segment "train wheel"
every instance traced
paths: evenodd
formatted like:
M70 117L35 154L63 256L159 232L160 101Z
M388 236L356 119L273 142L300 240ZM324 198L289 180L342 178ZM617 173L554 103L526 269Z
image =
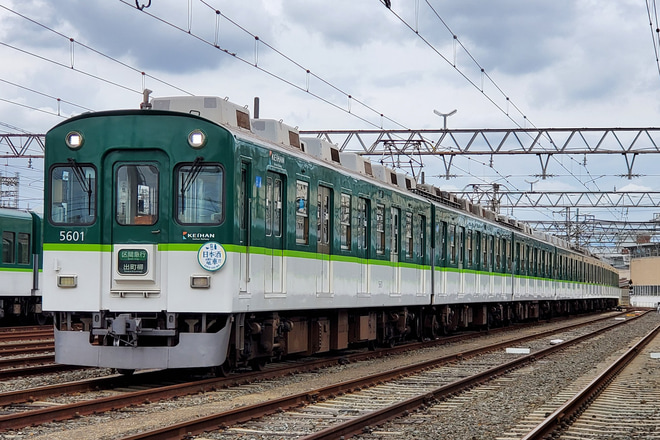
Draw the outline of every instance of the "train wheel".
M35 319L38 325L42 326L46 324L49 320L49 316L43 313L38 313L40 314L36 314Z
M232 368L228 359L227 361L221 365L217 366L213 368L213 371L216 377L226 377L231 373L232 369Z
M258 359L253 359L249 361L249 363L253 371L263 371L266 365L266 360L262 358L256 358Z
M134 374L135 370L133 369L117 369L117 372L122 375L126 376L130 376Z

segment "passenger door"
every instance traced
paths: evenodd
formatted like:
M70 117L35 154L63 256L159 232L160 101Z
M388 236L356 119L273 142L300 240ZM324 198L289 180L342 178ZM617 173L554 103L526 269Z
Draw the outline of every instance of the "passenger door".
M169 195L170 181L168 156L159 150L124 150L110 152L104 160L104 181L113 183L103 189L105 197L112 205L111 215L103 217L104 231L109 231L109 241L112 245L112 267L111 295L121 297L135 295L146 297L160 294L161 258L158 251L158 244L168 242L168 226L170 222L171 202Z
M284 200L286 180L285 176L280 174L268 171L266 179L265 234L266 251L265 252L266 257L265 264L264 279L265 281L264 290L266 294L273 293L284 293L284 265L283 256L284 242L283 233L285 200Z
M326 186L319 185L318 189L317 210L317 253L319 254L320 270L317 282L317 294L329 294L331 290L330 282L331 276L331 266L330 261L333 220L332 209L332 190Z

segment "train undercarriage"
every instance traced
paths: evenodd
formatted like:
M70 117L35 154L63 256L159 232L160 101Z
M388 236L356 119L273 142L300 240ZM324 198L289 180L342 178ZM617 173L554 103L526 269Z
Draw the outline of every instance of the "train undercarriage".
M462 330L481 330L519 323L549 319L554 317L609 310L617 306L616 300L608 299L577 300L474 304L468 305L440 305L433 307L406 307L375 310L335 310L302 315L283 312L240 314L235 317L227 363L222 367L221 373L237 367L248 365L258 369L270 361L292 355L306 355L341 350L365 344L372 348L379 346L393 346L404 341L432 339Z
M434 339L443 335L466 330L480 330L555 317L608 310L617 307L616 299L593 299L467 304L369 309L354 309L241 313L231 315L219 314L185 314L169 313L137 314L100 312L88 314L56 313L56 343L60 339L67 355L61 363L67 363L118 368L121 372L128 373L140 368L194 368L198 366L214 367L216 374L223 375L235 369L247 367L258 370L270 362L293 356L301 356L338 351L353 347L366 346L373 348L381 346L393 346L404 341ZM167 352L158 362L154 360L154 351ZM80 338L75 344L71 337L79 338L86 334L89 346ZM113 362L124 362L124 358L131 360L114 366Z

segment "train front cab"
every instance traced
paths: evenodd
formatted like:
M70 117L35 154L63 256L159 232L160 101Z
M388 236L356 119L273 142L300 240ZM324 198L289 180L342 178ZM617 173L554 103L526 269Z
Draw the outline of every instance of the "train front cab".
M45 307L55 313L55 354L58 363L127 369L146 368L177 368L215 366L224 363L229 335L232 294L218 290L210 295L210 286L232 285L232 268L217 272L226 255L220 243L230 241L232 221L225 222L226 186L228 180L225 164L231 164L232 139L226 130L201 118L176 116L159 112L126 111L77 117L54 128L47 136L46 199L44 298Z

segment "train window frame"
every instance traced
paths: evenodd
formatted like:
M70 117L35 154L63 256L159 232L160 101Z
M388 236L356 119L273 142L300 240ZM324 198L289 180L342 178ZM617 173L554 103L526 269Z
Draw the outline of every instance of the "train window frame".
M447 236L448 232L448 223L445 221L439 221L438 223L439 227L437 232L441 236L439 241L440 247L439 258L441 267L447 265L447 244L448 240Z
M369 207L369 200L363 197L358 197L356 213L357 234L357 243L358 249L365 251L368 249L368 221L369 215L368 211Z
M390 208L391 222L391 245L390 252L391 258L396 257L397 259L399 255L400 245L400 234L401 210L397 207L393 206Z
M406 211L404 217L404 254L407 258L412 259L414 250L413 233L414 228L413 221L413 216L412 212Z
M30 264L31 256L31 234L24 232L19 232L17 239L17 259L16 257L17 264L21 264L26 265Z
M417 248L418 252L417 255L421 264L426 264L427 240L427 217L423 214L419 214L419 241L417 244Z
M278 238L282 237L283 233L283 211L284 207L283 206L284 194L285 186L282 178L276 178L274 181L275 184L273 188L274 205L273 216L273 235Z
M341 192L340 197L340 246L343 251L351 251L351 240L352 242L351 227L352 213L351 208L352 202L352 198L351 194Z
M449 260L450 264L455 264L457 260L456 249L456 241L457 225L449 225L448 233L449 249Z
M457 239L458 247L457 245L458 251L457 260L462 268L465 264L465 234L466 228L460 225L457 229Z
M296 196L295 203L296 223L295 228L296 244L303 245L309 245L309 182L301 180L296 180Z
M175 200L175 221L181 225L219 226L224 222L226 215L226 187L225 183L226 173L224 166L216 162L206 162L200 163L196 162L178 163L174 170L174 180L173 185L176 189ZM195 207L189 213L186 209L186 202L191 203L190 195L184 195L182 185L187 183L186 194L193 185L197 186L201 182L203 186L218 184L218 200L203 199L200 203L199 198L192 198ZM205 209L213 213L207 216L202 213ZM209 221L200 221L196 219L204 219L208 217ZM218 209L208 209L209 205ZM201 191L205 194L209 194L202 188ZM210 180L214 176L219 176L214 180ZM200 206L205 203L206 208Z
M466 240L467 262L467 267L473 267L474 263L474 234L472 230L468 229L466 232Z
M78 163L72 160L69 164L62 163L53 165L50 169L48 182L50 188L48 212L48 220L51 224L59 226L88 226L94 224L97 220L98 212L97 207L98 191L97 187L98 173L96 168L93 164L85 163ZM76 202L82 201L83 205L87 199L87 204L73 210L69 209ZM84 193L87 193L87 198L83 197ZM87 215L83 215L86 209Z
M11 231L2 231L2 264L16 264L16 236L15 232Z
M385 244L386 240L385 233L385 204L376 203L376 214L375 218L376 228L376 254L381 255L385 255Z
M158 222L160 205L159 195L160 191L160 171L156 163L144 162L119 163L114 171L114 218L118 225L125 226L152 226ZM134 167L144 180L141 184L137 182L131 182L128 170ZM151 182L147 182L144 171L151 171ZM135 192L135 206L133 206L133 195L128 193ZM125 202L126 197L130 199L130 203ZM120 173L126 173L125 179ZM151 185L155 180L155 187ZM126 186L122 185L126 182ZM135 187L131 184L135 183Z

